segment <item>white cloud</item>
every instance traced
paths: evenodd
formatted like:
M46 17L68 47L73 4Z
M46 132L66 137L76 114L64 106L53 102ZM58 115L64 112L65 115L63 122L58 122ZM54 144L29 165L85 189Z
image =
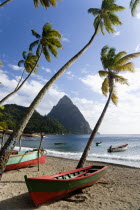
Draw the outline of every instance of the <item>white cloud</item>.
M99 132L104 133L140 133L139 129L140 119L140 84L139 80L140 76L140 69L137 68L135 73L128 73L124 75L129 80L130 86L120 85L118 86L118 90L119 102L117 106L113 105L111 101L103 121L99 130ZM72 94L77 97L70 98L73 102L79 109L89 123L92 129L93 129L103 109L107 99L103 95L100 102L97 97L94 96L94 92L101 97L101 84L103 80L96 74L94 75L89 75L83 78L80 78L81 82L93 91L93 99L88 99L84 97L79 96L78 93ZM31 78L30 81L27 81L21 90L7 100L6 103L13 103L25 106L29 106L30 104L43 86L45 82ZM54 106L58 103L59 99L68 94L59 89L55 84L49 90L42 100L40 104L36 110L43 115L49 113L53 106ZM6 75L4 71L0 70L2 84L4 85L0 85L0 98L2 98L15 88L17 83L18 77L12 80Z
M8 66L14 70L23 70L25 68L21 67L20 67L16 65L9 64Z
M71 71L69 71L64 74L66 74L68 79L72 80L75 76Z
M41 89L45 83L46 82L40 82L36 80L32 79L28 80L19 91L8 99L5 103L6 104L16 104L24 106L29 106L30 104L36 96ZM60 98L62 98L66 93L58 89L59 88L55 85L51 87L48 92L44 97L39 105L37 109L42 115L48 114L54 105L56 105ZM0 85L0 97L1 99L5 96L12 91L13 91L17 84L19 77L15 77L15 79L11 80L5 73L4 71L0 70L1 78L2 85Z
M102 124L100 130L101 133L140 133L139 127L140 121L140 84L139 80L140 76L140 68L136 68L136 72L134 73L129 73L123 74L124 77L128 79L130 85L129 86L123 85L117 85L117 89L119 100L119 102L117 106L113 105L112 102L110 104ZM94 127L102 111L107 99L103 96L103 100L100 102L95 98L93 98L93 102L91 101L86 101L86 99L82 99L78 101L78 99L75 99L77 105L82 108L81 109L84 114L84 115L89 122L92 128ZM101 94L101 84L102 82L101 77L100 79L98 75L88 75L87 77L79 79L94 92L100 94Z
M120 35L120 31L115 31L113 34L113 36L119 36Z
M140 45L139 43L136 47L135 52L136 52L140 51Z
M64 42L69 42L71 41L67 38L63 36L62 35L62 39L60 39Z
M85 77L79 78L80 81L90 88L93 92L97 93L102 94L101 89L101 85L103 81L99 76L100 75L97 74L93 75L88 75Z
M42 67L40 67L48 73L51 73L51 70L49 68Z

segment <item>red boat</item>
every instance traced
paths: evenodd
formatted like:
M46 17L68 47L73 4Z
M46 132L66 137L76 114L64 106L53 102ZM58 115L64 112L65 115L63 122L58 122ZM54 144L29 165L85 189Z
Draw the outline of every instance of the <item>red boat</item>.
M105 175L107 170L107 166L88 166L86 167L77 169L70 171L63 172L58 174L48 176L30 177L25 176L25 181L31 197L35 205L36 206L50 201L53 200L64 197L65 195L70 193L73 191L90 186L97 182L99 179Z
M45 156L44 152L40 152L39 157L38 159L38 150L33 150L31 151L24 151L16 152L19 154L10 155L9 159L6 165L5 171L17 169L30 166L33 165L37 165L39 163L41 164L46 162L46 154Z

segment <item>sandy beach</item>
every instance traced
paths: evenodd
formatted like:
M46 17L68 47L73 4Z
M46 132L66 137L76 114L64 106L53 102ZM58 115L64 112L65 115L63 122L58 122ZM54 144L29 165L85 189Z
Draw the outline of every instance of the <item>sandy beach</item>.
M4 174L1 181L0 186L0 210L12 210L10 209L19 210L37 209L46 210L55 210L53 209L62 210L66 210L70 209L79 210L79 209L84 210L125 210L140 210L140 169L110 164L100 163L94 162L95 165L108 165L108 171L106 175L97 183L90 187L82 190L82 192L54 202L47 204L42 205L37 208L33 205L32 201L29 196L27 188L24 181L24 175L31 176L49 175L69 170L75 168L77 164L77 160L71 160L53 157L47 157L47 161L46 164L40 165L40 171L37 170L37 166L6 172ZM89 165L93 164L93 162L88 162L84 165Z

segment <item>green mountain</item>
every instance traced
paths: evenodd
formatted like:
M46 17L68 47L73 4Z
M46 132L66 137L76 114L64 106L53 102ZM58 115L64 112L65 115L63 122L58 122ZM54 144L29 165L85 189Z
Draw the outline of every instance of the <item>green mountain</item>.
M79 110L67 96L65 95L64 97L60 99L57 105L53 107L53 108L49 114L46 116L52 119L58 120L64 127L72 133L75 134L87 134L91 133L91 129L88 122L86 121L84 117Z
M24 131L25 132L31 132L31 131L39 133L39 132L43 132L49 134L61 134L63 133L66 134L70 132L66 130L63 125L62 125L56 120L48 118L50 117L40 115L37 111L35 111L29 122L26 127ZM25 112L27 108L25 107L14 104L10 104L8 105L4 105L4 110L1 110L0 108L0 125L7 125L8 129L10 129L12 130L16 128L20 120L24 115Z

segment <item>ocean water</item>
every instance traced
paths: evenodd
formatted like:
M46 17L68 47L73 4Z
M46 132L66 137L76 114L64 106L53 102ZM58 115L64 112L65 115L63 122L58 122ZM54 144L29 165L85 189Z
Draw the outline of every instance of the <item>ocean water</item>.
M118 164L140 168L140 135L97 135L94 141L87 159L88 160ZM89 136L90 135L48 135L43 139L42 146L43 148L47 150L47 154L50 156L60 157L65 158L76 159L76 160L80 159L81 155L88 140ZM22 140L22 149L26 150L30 148L37 148L39 147L40 139L39 137L23 137ZM122 145L124 144L128 144L128 148L126 151L110 153L107 152L107 149L112 145L113 147ZM99 142L102 141L102 143L100 146L96 146L96 142ZM57 145L54 143L61 143L59 142L64 142L67 144L63 144ZM17 146L18 148L18 144L17 142Z

